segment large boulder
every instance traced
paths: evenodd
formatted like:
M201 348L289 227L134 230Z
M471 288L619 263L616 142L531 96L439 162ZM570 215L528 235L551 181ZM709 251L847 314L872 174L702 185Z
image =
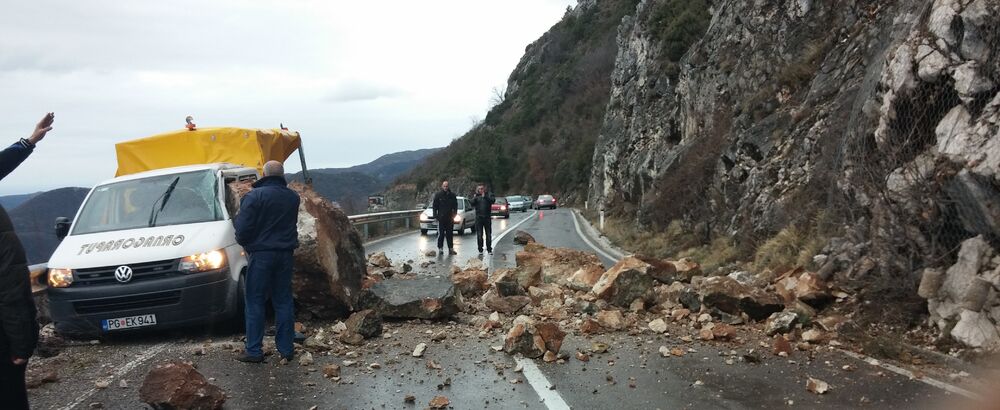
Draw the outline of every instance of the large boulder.
M536 324L529 322L515 322L513 326L508 332L504 341L504 351L510 354L520 354L529 358L539 358L549 352L554 356L558 354L566 334L557 324L550 322L544 322Z
M630 305L636 299L643 298L653 288L654 280L649 272L656 270L652 265L636 257L628 256L620 261L606 272L602 276L591 290L597 297L605 300L614 305L625 307Z
M753 319L759 321L767 318L773 313L784 310L784 305L778 296L759 289L746 286L727 276L720 276L707 278L701 282L698 290L701 297L701 303L710 308L714 308L731 315L737 315L743 312Z
M685 281L691 279L687 272L683 273L679 273L677 269L678 263L637 254L629 257L634 258L646 263L650 266L644 271L656 280L660 282L668 285L676 281Z
M209 383L192 365L180 362L173 362L155 366L147 375L139 391L141 400L155 409L187 409L210 410L221 409L226 399L225 393L218 387Z
M1000 350L1000 301L994 289L1000 284L1000 257L994 257L997 253L983 236L977 236L964 241L959 249L956 262L946 270L930 268L924 270L918 292L920 296L927 298L931 321L946 335L967 346L992 350Z
M598 271L603 272L604 268L599 258L593 254L566 248L549 248L537 243L528 243L523 250L516 253L515 257L516 265L519 270L530 271L538 269L542 281L549 283L556 283L562 285L568 284L572 276L582 269L592 272Z
M352 314L345 323L348 332L358 334L365 338L371 338L382 334L383 326L383 322L381 316L373 310L367 309Z
M517 282L511 281L499 281L492 284L487 292L483 295L482 299L485 305L492 310L503 313L510 314L516 313L532 302L531 298L525 294L524 290Z
M486 269L468 269L452 273L451 278L452 281L464 297L479 295L483 293L487 288L488 284L488 275Z
M514 243L520 245L526 245L529 243L537 242L534 237L528 233L524 231L519 230L515 232L513 240Z
M319 195L309 187L298 183L293 183L288 186L300 195L301 200L297 223L299 246L294 255L293 291L297 302L314 315L324 318L342 317L356 308L361 289L362 281L367 272L362 238L341 209ZM231 193L227 206L234 215L239 208L239 200L253 188L248 181L230 183L228 187Z
M449 278L440 276L419 276L411 279L402 279L398 278L388 279L375 284L364 292L359 299L358 305L363 309L371 309L380 313L383 317L407 319L438 319L448 317L458 312L462 303L461 293L456 288Z

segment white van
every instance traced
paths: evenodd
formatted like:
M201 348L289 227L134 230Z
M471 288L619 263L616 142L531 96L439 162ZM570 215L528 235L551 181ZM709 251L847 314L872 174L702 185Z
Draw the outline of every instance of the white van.
M63 239L48 262L48 295L51 317L58 332L73 336L92 336L133 329L177 327L227 320L236 325L243 310L243 277L247 264L246 252L236 243L233 222L235 201L226 184L239 180L257 180L259 168L227 163L211 163L161 168L120 176L98 184L88 194L72 222L57 223L57 234ZM217 142L219 134L206 133L205 137ZM119 150L120 173L123 154ZM201 138L184 134L183 138Z

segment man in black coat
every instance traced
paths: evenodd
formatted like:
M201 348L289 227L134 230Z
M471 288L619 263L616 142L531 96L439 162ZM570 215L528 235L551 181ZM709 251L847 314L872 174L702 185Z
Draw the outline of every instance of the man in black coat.
M488 192L484 184L480 184L477 188L476 193L471 202L476 213L475 230L477 238L478 252L483 254L484 237L485 235L485 243L488 254L492 254L492 250L491 235L492 235L491 218L492 206L495 202L495 197L492 192Z
M437 192L434 197L432 203L433 217L438 221L438 233L437 242L438 252L442 253L445 239L446 238L450 256L458 253L454 250L453 241L454 218L457 214L458 206L456 195L449 188L449 182L446 180L442 182L441 191Z
M294 310L292 289L293 253L298 246L297 218L300 201L299 195L287 186L282 164L277 161L268 161L264 166L264 177L253 184L253 189L243 197L234 223L236 239L248 254L249 264L245 279L245 322L246 330L245 353L236 359L248 363L262 363L264 358L262 346L265 329L265 303L269 296L274 309L276 326L275 343L280 356L290 362L294 354Z
M5 210L0 205L0 402L4 408L17 409L29 409L25 381L25 373L28 361L36 346L38 338L38 329L36 319L36 310L32 299L30 280L25 251L14 231L13 224ZM35 146L52 128L54 113L47 113L37 125L32 135L26 139L22 139L0 152L0 180L7 176L31 154Z

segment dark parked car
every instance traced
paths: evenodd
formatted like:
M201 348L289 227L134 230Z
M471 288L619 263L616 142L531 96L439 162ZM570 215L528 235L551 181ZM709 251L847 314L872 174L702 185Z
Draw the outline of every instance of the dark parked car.
M557 202L555 198L551 195L540 195L534 202L534 209L542 209L546 208L555 209L557 208Z
M510 211L508 202L505 197L497 197L494 204L491 205L491 216L501 216L505 218L505 219L510 217Z

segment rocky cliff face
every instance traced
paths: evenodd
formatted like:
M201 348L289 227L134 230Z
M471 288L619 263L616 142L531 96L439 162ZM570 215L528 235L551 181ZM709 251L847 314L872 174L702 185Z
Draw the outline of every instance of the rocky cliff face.
M1000 233L1000 29L1000 0L921 0L816 2L808 0L716 1L711 5L711 22L703 37L686 51L677 68L664 63L663 48L654 34L658 28L651 16L670 1L646 0L621 24L610 99L595 150L589 195L590 200L646 229L664 229L672 220L704 228L712 236L730 237L751 247L789 226L807 224L822 214L842 225L843 238L829 240L823 273L854 279L886 279L903 292L914 295L922 267L947 268L955 262L962 242L979 235L996 250ZM962 312L942 311L943 327L954 326Z

